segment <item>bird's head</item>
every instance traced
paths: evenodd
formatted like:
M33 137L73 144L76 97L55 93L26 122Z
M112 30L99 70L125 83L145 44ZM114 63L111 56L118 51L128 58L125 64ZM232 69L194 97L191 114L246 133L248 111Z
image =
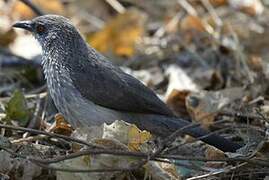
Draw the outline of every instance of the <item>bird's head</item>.
M62 16L56 15L43 15L45 16L40 16L28 21L20 21L14 24L13 27L17 28L21 28L30 31L42 46L42 49L46 49L53 44L57 46L71 41L72 44L73 39L79 39L81 38L78 32L74 26L72 25L68 19Z

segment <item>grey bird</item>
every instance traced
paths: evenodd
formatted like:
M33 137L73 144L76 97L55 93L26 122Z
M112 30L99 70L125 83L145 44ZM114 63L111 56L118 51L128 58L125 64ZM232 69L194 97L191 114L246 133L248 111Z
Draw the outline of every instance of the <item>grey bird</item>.
M154 92L144 85L138 80L122 71L119 67L115 66L102 55L86 43L79 32L66 17L55 15L43 15L35 18L29 21L21 21L12 25L17 28L22 28L31 32L40 44L42 48L42 65L47 82L47 86L50 94L57 108L69 122L74 127L98 125L105 123L111 123L117 120L123 120L127 122L135 124L141 129L145 129L159 136L166 137L178 129L190 124L189 122L175 116L171 110L158 98ZM224 151L234 152L241 146L222 137L217 135L211 135L202 139L203 141ZM209 133L198 126L184 129L183 132L197 138L208 134Z

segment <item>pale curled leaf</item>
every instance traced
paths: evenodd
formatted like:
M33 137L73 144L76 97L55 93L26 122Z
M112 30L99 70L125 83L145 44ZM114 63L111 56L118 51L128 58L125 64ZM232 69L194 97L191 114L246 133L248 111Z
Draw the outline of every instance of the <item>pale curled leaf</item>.
M242 98L244 95L244 91L242 88L238 87L239 88L231 88L213 92L214 91L202 91L198 93L192 93L187 97L186 102L186 106L193 120L197 121L203 125L207 127L208 126L212 123L214 119L216 114L224 107L235 100L238 99Z
M73 132L72 137L78 138L87 141L93 142L106 148L113 150L139 150L141 145L150 139L151 136L149 132L139 130L135 125L129 124L123 121L116 121L109 125L104 124L100 126L89 127L85 127L77 129ZM132 167L133 162L138 162L137 158L104 154L100 155L91 155L79 157L61 162L56 164L57 167L64 167L85 169L124 168ZM61 172L57 172L57 177L60 179L79 179L83 180L90 179L109 179L113 176L116 176L118 172L106 174L100 173L75 173L70 176L70 173ZM79 152L79 146L78 149Z

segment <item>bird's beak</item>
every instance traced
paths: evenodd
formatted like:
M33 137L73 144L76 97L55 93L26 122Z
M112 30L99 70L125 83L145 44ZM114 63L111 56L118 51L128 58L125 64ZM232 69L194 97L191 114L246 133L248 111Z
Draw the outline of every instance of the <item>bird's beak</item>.
M31 21L20 21L18 22L14 24L13 23L13 27L17 28L21 28L27 30L31 32L33 31L33 25Z

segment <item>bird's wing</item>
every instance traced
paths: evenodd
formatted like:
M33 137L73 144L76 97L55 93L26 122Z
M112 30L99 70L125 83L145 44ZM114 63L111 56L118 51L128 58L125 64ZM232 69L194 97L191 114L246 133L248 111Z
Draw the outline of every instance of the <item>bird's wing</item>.
M172 111L158 98L154 92L142 84L141 82L130 75L123 72L120 68L116 67L110 62L105 59L105 57L100 54L92 49L89 52L89 57L85 57L79 60L82 63L77 63L69 68L73 68L71 72L75 72L69 77L71 77L75 87L79 90L82 96L95 103L96 104L112 109L136 113L151 113L164 115L173 116Z

